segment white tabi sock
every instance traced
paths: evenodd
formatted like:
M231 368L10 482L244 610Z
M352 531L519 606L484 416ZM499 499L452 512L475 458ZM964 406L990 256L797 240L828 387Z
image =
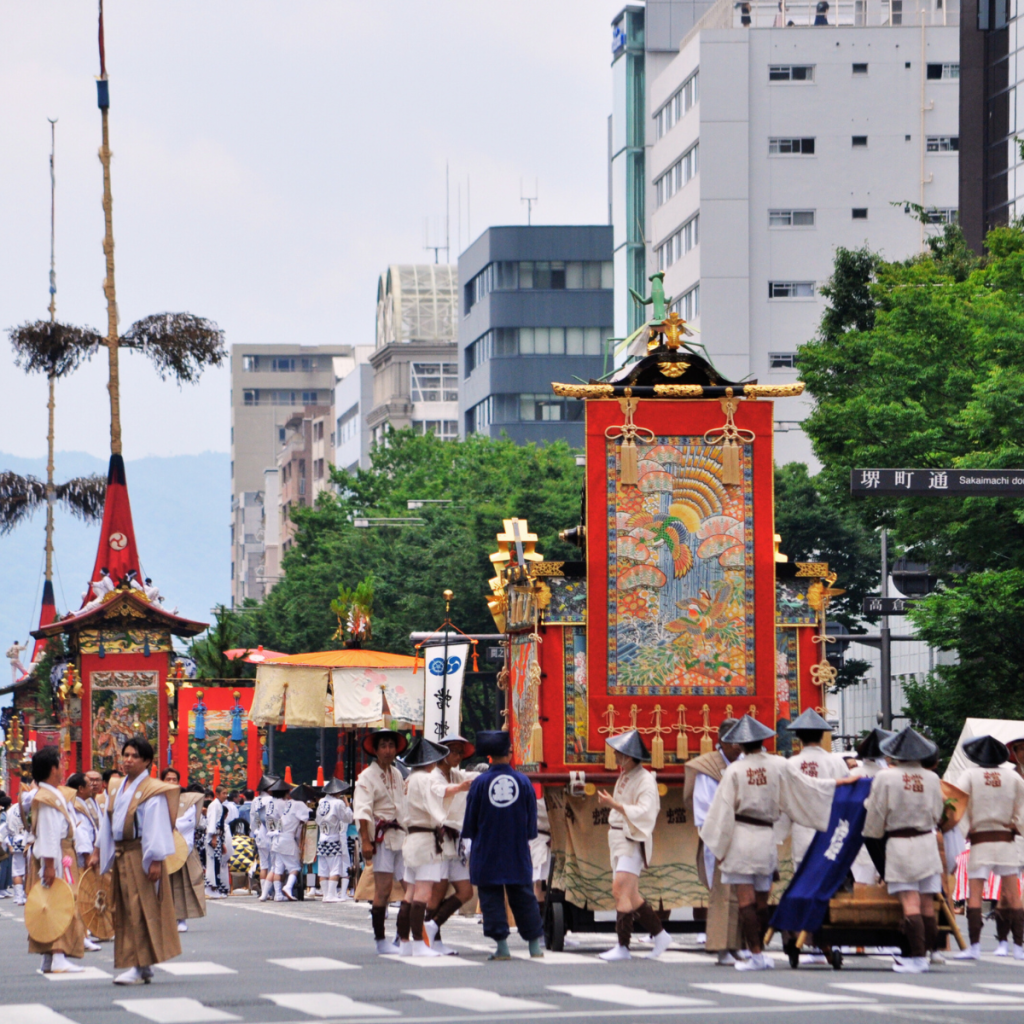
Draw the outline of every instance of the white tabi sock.
M332 902L337 901L337 881L329 879L324 882L325 889L324 896L324 900Z
M291 895L297 878L297 874L289 874L288 879L283 888L286 893Z
M261 882L261 896L264 898L268 896L272 887L272 883L267 879L263 879Z
M280 879L278 879L273 882L273 884L275 895L280 895L282 891L282 883Z

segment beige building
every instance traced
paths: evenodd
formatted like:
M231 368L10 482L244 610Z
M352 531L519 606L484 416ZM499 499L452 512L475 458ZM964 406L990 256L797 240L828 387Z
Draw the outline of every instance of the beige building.
M292 547L296 529L291 517L294 508L311 506L329 478L329 466L333 464L330 440L333 411L332 406L309 406L294 414L285 425L285 439L277 454L277 466L279 473L278 515L280 526L280 551L282 555ZM273 508L265 497L265 513L268 518L273 514Z
M458 281L456 265L427 264L423 265L393 265L378 279L376 345L370 363L373 369L373 406L365 415L365 426L373 443L381 443L388 429L412 428L419 433L430 432L451 440L458 437L458 390L457 357Z
M317 413L326 421L325 440L331 429L334 386L338 375L335 360L351 362L352 349L349 345L316 346L284 345L236 345L232 347L231 368L232 581L232 600L235 607L248 597L260 600L275 582L268 577L278 575L267 571L265 545L267 515L278 517L277 500L265 509L265 471L276 467L279 448L285 443L287 421L308 406L322 407ZM318 457L326 460L327 454L322 448Z

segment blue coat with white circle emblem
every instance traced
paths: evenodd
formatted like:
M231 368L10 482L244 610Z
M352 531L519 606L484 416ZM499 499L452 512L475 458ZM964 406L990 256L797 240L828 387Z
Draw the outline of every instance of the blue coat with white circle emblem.
M537 836L537 806L535 793L529 778L504 764L494 764L475 779L469 791L462 835L471 841L470 864L471 881L475 885L532 885L533 870L529 842Z

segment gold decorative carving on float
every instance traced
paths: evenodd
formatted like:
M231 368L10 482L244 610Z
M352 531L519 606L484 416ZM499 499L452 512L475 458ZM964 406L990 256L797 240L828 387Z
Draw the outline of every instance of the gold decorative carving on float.
M685 362L660 362L657 366L664 376L671 378L675 378L683 375L688 368L690 364Z

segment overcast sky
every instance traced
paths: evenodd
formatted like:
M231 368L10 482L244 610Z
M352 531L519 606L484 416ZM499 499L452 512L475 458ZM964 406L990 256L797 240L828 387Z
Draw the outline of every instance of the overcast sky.
M443 234L446 160L450 167L452 256L458 253L460 185L462 249L489 225L526 223L519 183L540 189L534 224L607 222L607 122L611 102L610 23L621 0L375 0L368 2L285 0L105 0L118 296L122 330L144 315L171 310L206 315L225 329L228 343L373 343L377 277L389 263L425 262L424 221ZM104 330L100 133L94 78L98 72L95 4L84 0L5 0L0 9L0 329L48 315L50 118L57 117L57 318ZM142 358L122 355L122 415L126 458L227 450L229 446L229 377L226 369L209 373L198 387L162 383ZM57 448L104 456L110 451L104 353L57 388ZM0 450L28 457L45 453L46 383L15 368L6 338L0 342Z

